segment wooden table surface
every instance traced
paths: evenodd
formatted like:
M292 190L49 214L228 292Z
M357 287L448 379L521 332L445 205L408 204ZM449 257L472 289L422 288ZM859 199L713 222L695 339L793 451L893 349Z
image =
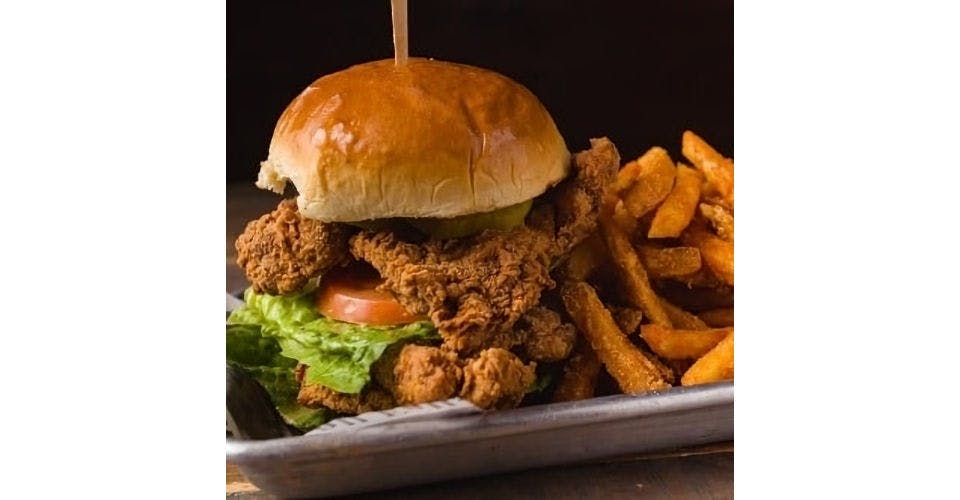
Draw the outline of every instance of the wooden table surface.
M415 499L452 497L461 498L555 498L564 499L587 498L733 498L733 442L683 450L672 450L614 461L563 467L557 467L411 487L398 490L355 496L366 499L407 498ZM247 222L273 209L281 198L274 194L257 189L250 183L227 185L226 244L226 291L244 289L246 281L235 263L236 253L233 243ZM246 479L237 467L226 464L226 497L248 500L274 498L259 490Z

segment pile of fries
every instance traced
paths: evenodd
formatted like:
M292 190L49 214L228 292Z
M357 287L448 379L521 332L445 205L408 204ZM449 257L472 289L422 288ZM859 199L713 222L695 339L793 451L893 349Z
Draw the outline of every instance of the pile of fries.
M594 397L603 367L622 392L633 393L667 388L678 383L687 386L734 378L733 286L734 282L734 164L689 130L682 137L682 154L692 166L673 162L667 151L656 146L621 168L614 187L604 203L598 233L577 247L563 265L561 296L567 311L582 336L553 396L556 402Z

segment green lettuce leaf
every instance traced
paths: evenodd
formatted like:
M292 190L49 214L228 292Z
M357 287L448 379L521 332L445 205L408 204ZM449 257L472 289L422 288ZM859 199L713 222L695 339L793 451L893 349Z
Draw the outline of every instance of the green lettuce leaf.
M260 326L266 335L278 336L282 329L293 329L320 317L314 307L312 294L280 295L259 294L248 288L243 295L246 306L234 310L228 318L227 324L250 324Z
M375 327L342 322L320 316L314 309L312 294L304 294L288 296L258 294L249 289L245 293L246 306L233 311L227 321L228 325L252 325L260 327L263 334L275 340L279 348L279 355L304 363L309 367L305 375L307 383L318 383L342 393L359 393L370 380L370 368L390 345L403 341L432 341L440 339L435 328L430 322L418 322L396 327Z
M430 322L418 322L394 328L376 328L321 318L286 332L280 340L284 355L292 357L309 366L304 377L307 383L318 383L342 393L359 393L370 380L370 369L390 345L402 341L440 339L435 328Z
M296 361L280 354L281 347L275 338L264 335L260 326L249 324L229 324L226 328L226 358L229 365L242 370L255 379L268 393L281 415L287 422L303 431L307 431L325 423L331 415L328 410L307 408L297 404L297 395L299 391L299 384L295 378L294 372Z
M541 393L551 385L555 377L555 373L548 371L537 373L535 380L526 390L526 394L537 393Z

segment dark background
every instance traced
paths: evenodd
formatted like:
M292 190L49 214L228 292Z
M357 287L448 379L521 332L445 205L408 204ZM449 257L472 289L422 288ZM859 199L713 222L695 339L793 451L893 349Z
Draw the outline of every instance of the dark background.
M689 127L727 156L733 156L733 2L729 0L558 1L484 0L409 0L410 55L470 64L496 70L529 87L549 109L572 152L587 147L589 138L606 135L615 142L625 159L635 158L652 145L661 145L678 159L681 132ZM305 0L293 1L229 2L227 18L227 181L253 181L266 154L274 124L288 103L306 86L320 76L362 62L393 57L389 0Z

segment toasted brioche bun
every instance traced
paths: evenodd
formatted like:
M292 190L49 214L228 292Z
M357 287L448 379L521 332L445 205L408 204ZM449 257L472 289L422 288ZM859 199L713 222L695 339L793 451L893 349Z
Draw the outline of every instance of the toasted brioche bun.
M289 104L277 123L266 161L262 162L257 186L281 193L289 179L299 192L298 205L303 216L319 220L344 222L400 217L451 217L495 210L536 197L568 175L570 152L547 110L529 90L504 76L481 68L426 59L410 59L406 66L396 66L391 59L358 65L316 80Z

